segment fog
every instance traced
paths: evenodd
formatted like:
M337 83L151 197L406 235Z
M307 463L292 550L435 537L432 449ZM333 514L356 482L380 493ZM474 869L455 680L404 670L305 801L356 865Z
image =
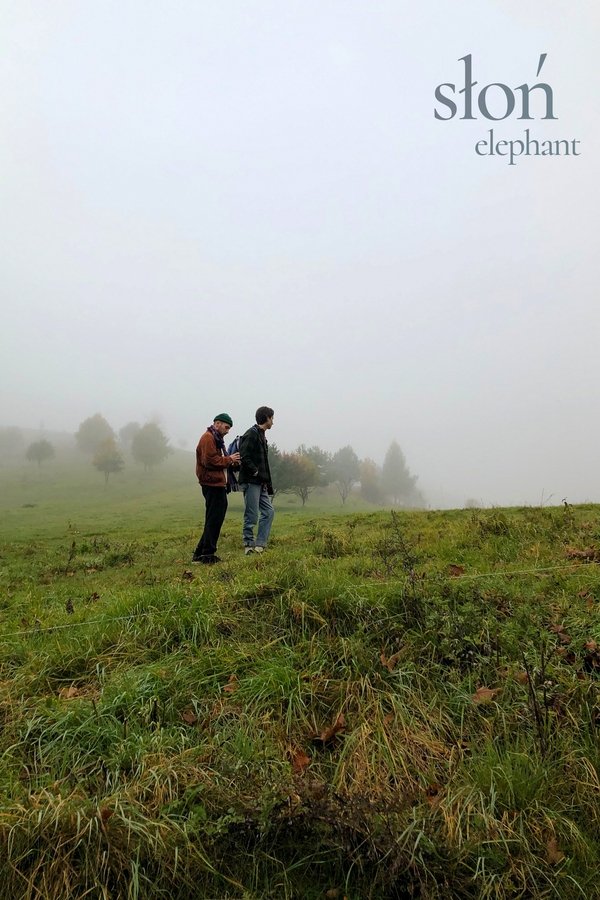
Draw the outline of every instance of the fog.
M100 411L116 430L129 421L157 417L172 441L192 447L216 412L230 412L236 432L248 427L259 404L276 409L271 439L282 449L315 444L332 451L350 442L358 454L381 461L390 442L397 439L431 504L462 505L468 496L487 504L600 501L598 400L600 391L598 279L599 141L597 59L600 19L596 2L424 1L288 0L145 2L19 0L2 5L2 126L3 308L0 424L74 431L84 418ZM435 120L435 87L444 81L464 85L463 56L471 54L478 84L551 84L557 121L486 120ZM536 138L580 140L578 157L521 157L513 167L503 157L477 156L473 146L493 128L499 138L520 139L526 126ZM549 54L536 78L541 53Z

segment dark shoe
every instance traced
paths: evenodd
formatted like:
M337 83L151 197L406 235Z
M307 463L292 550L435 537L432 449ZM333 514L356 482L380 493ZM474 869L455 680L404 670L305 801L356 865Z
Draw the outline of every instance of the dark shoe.
M194 557L192 560L193 563L197 563L209 565L217 563L221 561L219 557L215 555L204 555L206 556Z

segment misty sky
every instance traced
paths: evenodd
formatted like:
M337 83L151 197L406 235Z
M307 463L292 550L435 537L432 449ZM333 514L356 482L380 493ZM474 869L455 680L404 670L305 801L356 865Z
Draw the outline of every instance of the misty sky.
M229 411L236 432L250 426L256 406L268 403L277 411L271 439L288 451L303 442L334 450L350 442L358 453L381 461L390 441L397 438L431 502L461 505L469 496L493 504L600 500L600 391L598 78L599 6L590 0L479 0L406 2L402 0L174 0L5 0L1 8L2 328L0 424L74 431L83 418L101 411L115 427L156 416L175 445L185 440L190 450L215 413ZM470 52L478 84L550 82L558 121L435 121L435 87L442 82L462 83L462 57ZM512 167L501 157L477 157L473 147L492 127L499 139L520 139L526 126L537 139L578 139L581 157L522 158ZM549 54L538 80L537 65L542 52Z

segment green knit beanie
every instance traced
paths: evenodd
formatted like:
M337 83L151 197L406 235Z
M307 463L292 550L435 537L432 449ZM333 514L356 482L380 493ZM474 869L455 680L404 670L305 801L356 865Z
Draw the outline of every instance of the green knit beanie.
M233 426L233 421L231 417L226 413L222 413L215 416L213 421L219 421L223 422L227 424L231 427Z

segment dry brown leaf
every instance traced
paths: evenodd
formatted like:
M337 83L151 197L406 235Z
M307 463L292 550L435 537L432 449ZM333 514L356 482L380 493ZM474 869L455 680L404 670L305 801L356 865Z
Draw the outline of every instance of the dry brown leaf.
M565 858L565 854L559 849L557 841L555 837L553 837L548 840L547 847L546 858L549 864L554 865L558 864Z
M230 694L236 691L238 687L238 680L236 675L232 674L229 679L227 684L224 686L223 691L226 693Z
M381 664L391 672L395 667L401 655L400 651L396 653L387 659L383 650L380 656Z
M591 561L600 561L600 551L595 548L591 548L579 549L571 547L567 547L565 551L567 558L590 562Z
M565 631L565 626L562 624L557 624L555 623L548 626L550 631L556 634L559 634Z
M198 723L198 718L193 709L187 708L181 712L181 718L186 724L190 725L194 725Z
M310 758L302 749L292 747L288 749L288 754L294 773L298 775L302 775L312 760Z
M571 643L572 639L569 635L563 632L562 632L558 634L559 641L563 644L567 645Z
M336 735L345 730L346 724L344 715L340 713L333 724L321 732L319 736L314 739L321 743L325 744L331 741Z
M464 574L465 570L464 566L456 564L450 564L448 567L449 574L454 577L458 577Z
M113 815L114 811L106 807L100 808L100 816L102 823L106 823Z
M441 786L436 783L432 783L427 787L426 792L426 799L429 804L433 806L439 802L440 796Z
M473 703L477 704L491 702L499 691L499 688L493 689L483 686L478 688L471 698Z
M81 696L82 692L80 689L73 685L72 685L67 688L61 688L59 691L59 695L60 699L72 699Z
M526 685L529 681L529 677L526 671L521 670L515 674L515 679L519 684Z

